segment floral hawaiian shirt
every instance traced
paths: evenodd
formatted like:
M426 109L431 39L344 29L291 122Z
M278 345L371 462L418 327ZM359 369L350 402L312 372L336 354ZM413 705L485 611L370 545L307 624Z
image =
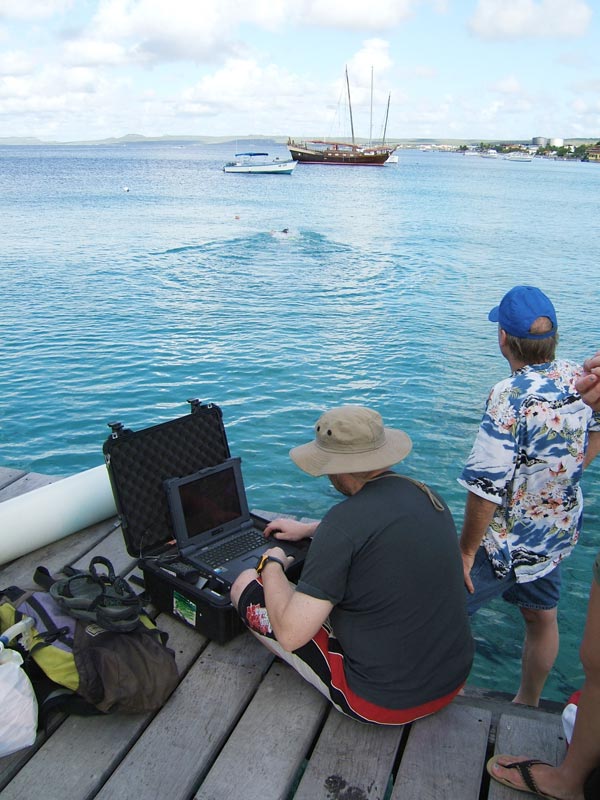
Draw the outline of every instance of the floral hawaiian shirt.
M566 360L522 367L492 388L472 451L458 480L467 490L498 505L483 542L496 574L500 579L514 567L517 582L526 582L542 577L570 554L579 536L582 512L582 496L579 484L590 429L600 431L600 413L594 413L571 387L581 373L581 367Z

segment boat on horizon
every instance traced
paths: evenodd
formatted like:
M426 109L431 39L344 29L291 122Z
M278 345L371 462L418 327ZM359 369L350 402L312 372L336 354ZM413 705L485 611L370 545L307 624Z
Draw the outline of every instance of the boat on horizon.
M295 141L292 137L288 139L287 146L293 160L309 164L362 165L371 166L385 164L395 149L395 145L385 145L385 138L389 111L390 95L388 99L382 142L379 146L371 143L361 146L355 142L354 129L348 72L347 67L345 72L349 113L352 136L352 142L324 140L311 140Z
M226 163L223 167L223 171L227 173L246 173L269 174L292 174L297 162L292 159L283 160L278 157L270 158L268 153L256 152L248 152L246 153L238 153L234 155L235 160Z
M533 159L533 155L529 153L523 152L513 151L503 156L503 158L506 160L518 162L531 162Z

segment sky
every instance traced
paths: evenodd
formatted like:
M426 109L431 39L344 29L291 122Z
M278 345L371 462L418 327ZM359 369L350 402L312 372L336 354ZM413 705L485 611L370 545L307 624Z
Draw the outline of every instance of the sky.
M88 141L134 134L149 136L281 136L336 137L350 134L344 75L348 71L356 137L397 139L529 140L535 136L600 139L600 0L335 0L0 0L0 137L36 137L45 141Z

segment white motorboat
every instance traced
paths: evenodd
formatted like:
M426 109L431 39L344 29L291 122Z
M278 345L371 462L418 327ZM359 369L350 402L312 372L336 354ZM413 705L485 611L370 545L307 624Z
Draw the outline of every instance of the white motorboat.
M506 160L518 162L530 162L533 160L533 156L530 153L513 151L502 157Z
M235 154L235 160L227 163L223 166L223 171L227 173L248 173L271 174L292 174L297 162L291 159L283 160L278 157L273 158L269 158L268 153L249 152Z

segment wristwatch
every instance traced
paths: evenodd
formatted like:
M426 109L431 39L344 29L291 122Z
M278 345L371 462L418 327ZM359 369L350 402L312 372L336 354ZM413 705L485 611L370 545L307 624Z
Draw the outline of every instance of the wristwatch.
M268 562L275 562L279 564L285 573L286 566L282 560L270 555L264 554L260 559L260 560L256 567L256 571L258 575L260 575Z

